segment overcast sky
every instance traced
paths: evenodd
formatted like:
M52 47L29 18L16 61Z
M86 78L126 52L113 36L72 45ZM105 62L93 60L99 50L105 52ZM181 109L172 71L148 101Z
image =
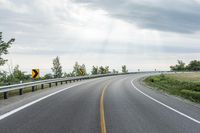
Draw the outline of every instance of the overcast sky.
M80 64L85 63L89 70L94 65L108 65L112 68L119 69L125 63L130 71L136 71L137 69L146 70L154 70L155 68L159 70L168 70L171 64L175 64L177 59L181 59L187 63L191 60L199 59L200 55L200 0L30 0L0 0L0 31L3 31L4 40L8 40L11 36L17 39L10 50L10 54L6 56L9 60L8 64L14 65L19 64L22 69L29 72L33 68L40 68L43 73L49 72L52 65L52 59L59 55L64 70L68 72L71 71L75 61L78 61ZM7 68L7 64L3 67Z

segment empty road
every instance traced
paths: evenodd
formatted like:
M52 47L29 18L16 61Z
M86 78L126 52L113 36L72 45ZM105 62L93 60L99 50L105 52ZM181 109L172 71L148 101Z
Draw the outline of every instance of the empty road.
M114 76L78 82L71 87L65 88L60 91L49 94L31 102L12 110L0 116L0 133L200 133L200 106L187 101L182 100L173 96L170 96L150 89L141 84L140 77L146 76L144 74L135 74L131 75Z

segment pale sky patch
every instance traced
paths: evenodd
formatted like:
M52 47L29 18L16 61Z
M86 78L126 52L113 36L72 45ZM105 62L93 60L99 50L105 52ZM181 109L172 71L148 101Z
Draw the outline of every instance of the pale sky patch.
M40 68L43 73L51 72L52 60L55 56L60 56L63 67L65 71L70 72L75 62L85 63L89 70L94 65L109 65L111 69L121 70L121 65L126 64L131 72L138 69L145 70L169 70L169 66L175 63L177 59L181 59L187 63L191 60L198 59L200 51L199 41L200 33L200 0L194 0L189 1L181 0L154 0L150 1L146 0L112 0L108 1L104 0L36 0L29 1L23 0L0 0L0 29L3 33L4 39L7 40L12 37L16 37L16 41L10 50L10 54L6 56L9 60L8 64L19 64L22 69L29 72L33 68ZM4 69L8 68L5 64Z

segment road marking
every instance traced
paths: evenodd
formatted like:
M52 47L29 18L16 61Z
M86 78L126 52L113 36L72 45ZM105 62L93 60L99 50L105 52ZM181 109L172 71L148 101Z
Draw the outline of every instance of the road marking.
M111 81L109 82L104 86L100 99L100 117L101 129L101 133L106 133L106 127L105 118L104 103L104 95L107 88ZM128 78L128 77L124 78L121 80L124 80Z
M80 85L90 82L91 81L88 81L74 85L68 87L52 93L36 100L26 104L20 107L6 113L2 115L0 115L0 120L2 120L7 117L20 111L21 110L26 108L30 106L43 100L54 95L66 90Z
M104 87L102 93L100 100L100 117L101 129L101 133L106 133L106 128L105 119L104 106L104 97L105 91L110 83L109 81Z
M180 115L181 115L193 121L194 122L198 123L199 125L200 123L200 121L197 120L179 111L161 102L155 99L147 94L143 92L139 89L133 84L133 81L137 79L138 78L136 78L132 80L131 83L133 87L134 88L139 92L142 94L155 102L156 102L169 109L179 114Z

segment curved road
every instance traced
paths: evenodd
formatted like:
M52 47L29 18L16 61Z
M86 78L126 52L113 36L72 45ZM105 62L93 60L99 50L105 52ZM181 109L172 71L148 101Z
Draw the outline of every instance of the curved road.
M79 82L77 85L63 90L58 93L51 94L46 97L42 97L39 101L35 101L28 105L25 105L5 114L0 116L0 132L3 133L200 133L200 106L180 99L157 92L147 88L141 84L139 78L145 76L145 74L136 74L134 75L129 75L110 77L101 78L93 80Z

